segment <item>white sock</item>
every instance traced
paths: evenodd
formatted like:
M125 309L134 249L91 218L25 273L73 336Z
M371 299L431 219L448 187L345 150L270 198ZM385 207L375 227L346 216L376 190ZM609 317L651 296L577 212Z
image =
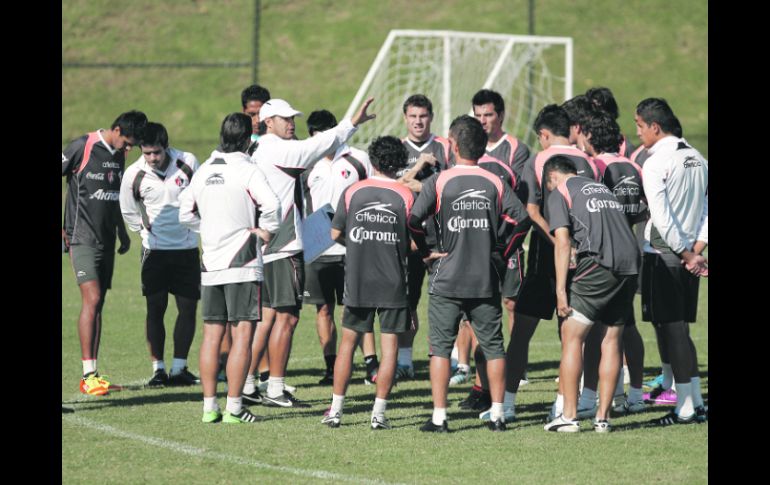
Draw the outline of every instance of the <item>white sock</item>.
M412 347L398 347L398 366L412 366Z
M504 409L510 410L514 410L515 409L515 405L516 393L505 391L504 398Z
M255 376L252 374L247 374L246 380L244 385L243 394L250 394L254 393L256 389L255 386Z
M156 361L152 361L152 364L153 372L155 372L160 369L165 371L165 365L164 360L154 360Z
M466 373L470 373L470 365L468 364L458 364L458 370Z
M628 398L627 398L629 403L634 403L639 402L643 400L643 397L642 388L638 388L630 387L629 389Z
M579 390L578 388L579 393L582 393L582 390L584 386L584 373L581 373L581 376L579 384Z
M276 377L270 376L268 380L267 396L271 398L275 398L280 396L283 394L285 382L285 377Z
M450 362L453 364L459 362L459 350L457 346L455 345L450 355Z
M204 406L203 408L204 412L211 412L219 409L219 407L216 400L216 396L211 396L213 397L204 397L203 402L204 400Z
M593 408L597 405L596 402L597 395L595 390L584 387L580 395L578 403L578 409L588 409Z
M182 359L174 358L172 364L172 368L170 374L171 375L176 375L182 372L182 371L187 365L187 359Z
M504 422L505 420L503 408L503 403L493 402L491 404L490 417L492 421L498 421L502 420Z
M432 417L432 421L434 425L441 426L446 419L447 415L446 408L434 408Z
M343 395L339 395L333 394L332 397L331 414L339 413L342 414L342 410L344 402L345 396Z
M87 360L82 360L83 372L83 376L87 375L91 373L95 373L97 368L97 364L96 359L91 359Z
M704 403L701 392L700 385L700 377L692 377L691 380L692 387L693 405L695 407L699 407L704 405Z
M678 387L679 391L677 393L677 402L675 410L680 417L686 418L692 416L694 412L693 400L691 391L692 387L692 383L679 383Z
M372 412L372 416L376 416L380 417L384 416L387 404L387 400L378 398L375 398L375 400Z
M626 365L625 364L622 368L622 372L623 380L624 384L627 383L628 376L630 376L628 366Z
M624 370L621 366L620 370L616 384L615 392L614 392L613 396L622 396L624 393Z
M231 414L235 415L240 413L242 409L242 396L234 397L227 396L226 410Z
M561 394L558 394L557 392L557 396L555 401L553 405L554 413L557 416L564 413L563 412L564 396Z
M663 389L670 389L674 383L673 372L671 364L663 363L662 366L663 376L664 376L662 385Z

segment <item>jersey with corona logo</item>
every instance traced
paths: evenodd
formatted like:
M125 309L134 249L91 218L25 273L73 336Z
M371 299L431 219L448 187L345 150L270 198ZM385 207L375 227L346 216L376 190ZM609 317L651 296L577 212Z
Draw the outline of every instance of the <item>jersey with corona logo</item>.
M642 167L623 156L603 153L594 157L594 161L602 177L602 181L612 192L621 204L630 226L647 219L647 208L642 181Z
M438 229L438 242L436 251L449 253L434 264L429 285L429 293L454 298L489 298L499 293L499 283L503 274L499 262L505 261L520 245L527 230L522 230L523 222L528 218L525 208L514 194L512 189L501 181L499 177L478 166L458 165L424 181L422 190L413 208L409 225L419 249L424 254L426 250L419 222L434 214Z
M71 142L62 153L62 176L66 176L68 186L65 204L64 229L71 245L85 245L104 250L111 250L115 245L117 224L122 223L119 202L119 192L125 164L125 151L115 150L105 142L100 130L83 136Z
M331 226L343 232L346 249L343 302L345 306L375 308L407 308L407 256L410 244L407 222L414 200L414 195L410 190L392 179L375 176L349 186L340 197Z

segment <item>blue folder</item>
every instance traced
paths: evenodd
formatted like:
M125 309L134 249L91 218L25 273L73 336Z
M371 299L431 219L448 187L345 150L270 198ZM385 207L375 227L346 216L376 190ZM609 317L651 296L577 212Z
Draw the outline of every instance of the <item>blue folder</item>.
M305 263L310 263L319 257L322 253L335 244L335 241L331 239L331 222L334 215L334 211L331 205L327 203L304 219L302 227L302 238L304 257Z

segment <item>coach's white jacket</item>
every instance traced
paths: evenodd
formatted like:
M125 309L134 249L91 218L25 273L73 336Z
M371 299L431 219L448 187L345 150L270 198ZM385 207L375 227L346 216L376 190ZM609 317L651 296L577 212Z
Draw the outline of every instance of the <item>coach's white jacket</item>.
M257 236L249 231L256 226L257 210L259 210L259 227L273 234L278 229L280 208L278 199L268 184L262 171L242 152L223 153L215 150L210 157L196 172L189 187L180 194L179 222L200 233L202 248L202 264L201 285L208 286L253 281L261 281L263 264L261 252L257 245Z

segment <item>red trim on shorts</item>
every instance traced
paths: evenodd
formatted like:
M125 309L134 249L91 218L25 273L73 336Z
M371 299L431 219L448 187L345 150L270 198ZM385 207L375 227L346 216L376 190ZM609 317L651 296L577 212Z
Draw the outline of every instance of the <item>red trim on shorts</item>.
M587 270L579 275L574 277L572 280L572 282L578 281L587 275L599 266L599 265L600 264L596 263Z

